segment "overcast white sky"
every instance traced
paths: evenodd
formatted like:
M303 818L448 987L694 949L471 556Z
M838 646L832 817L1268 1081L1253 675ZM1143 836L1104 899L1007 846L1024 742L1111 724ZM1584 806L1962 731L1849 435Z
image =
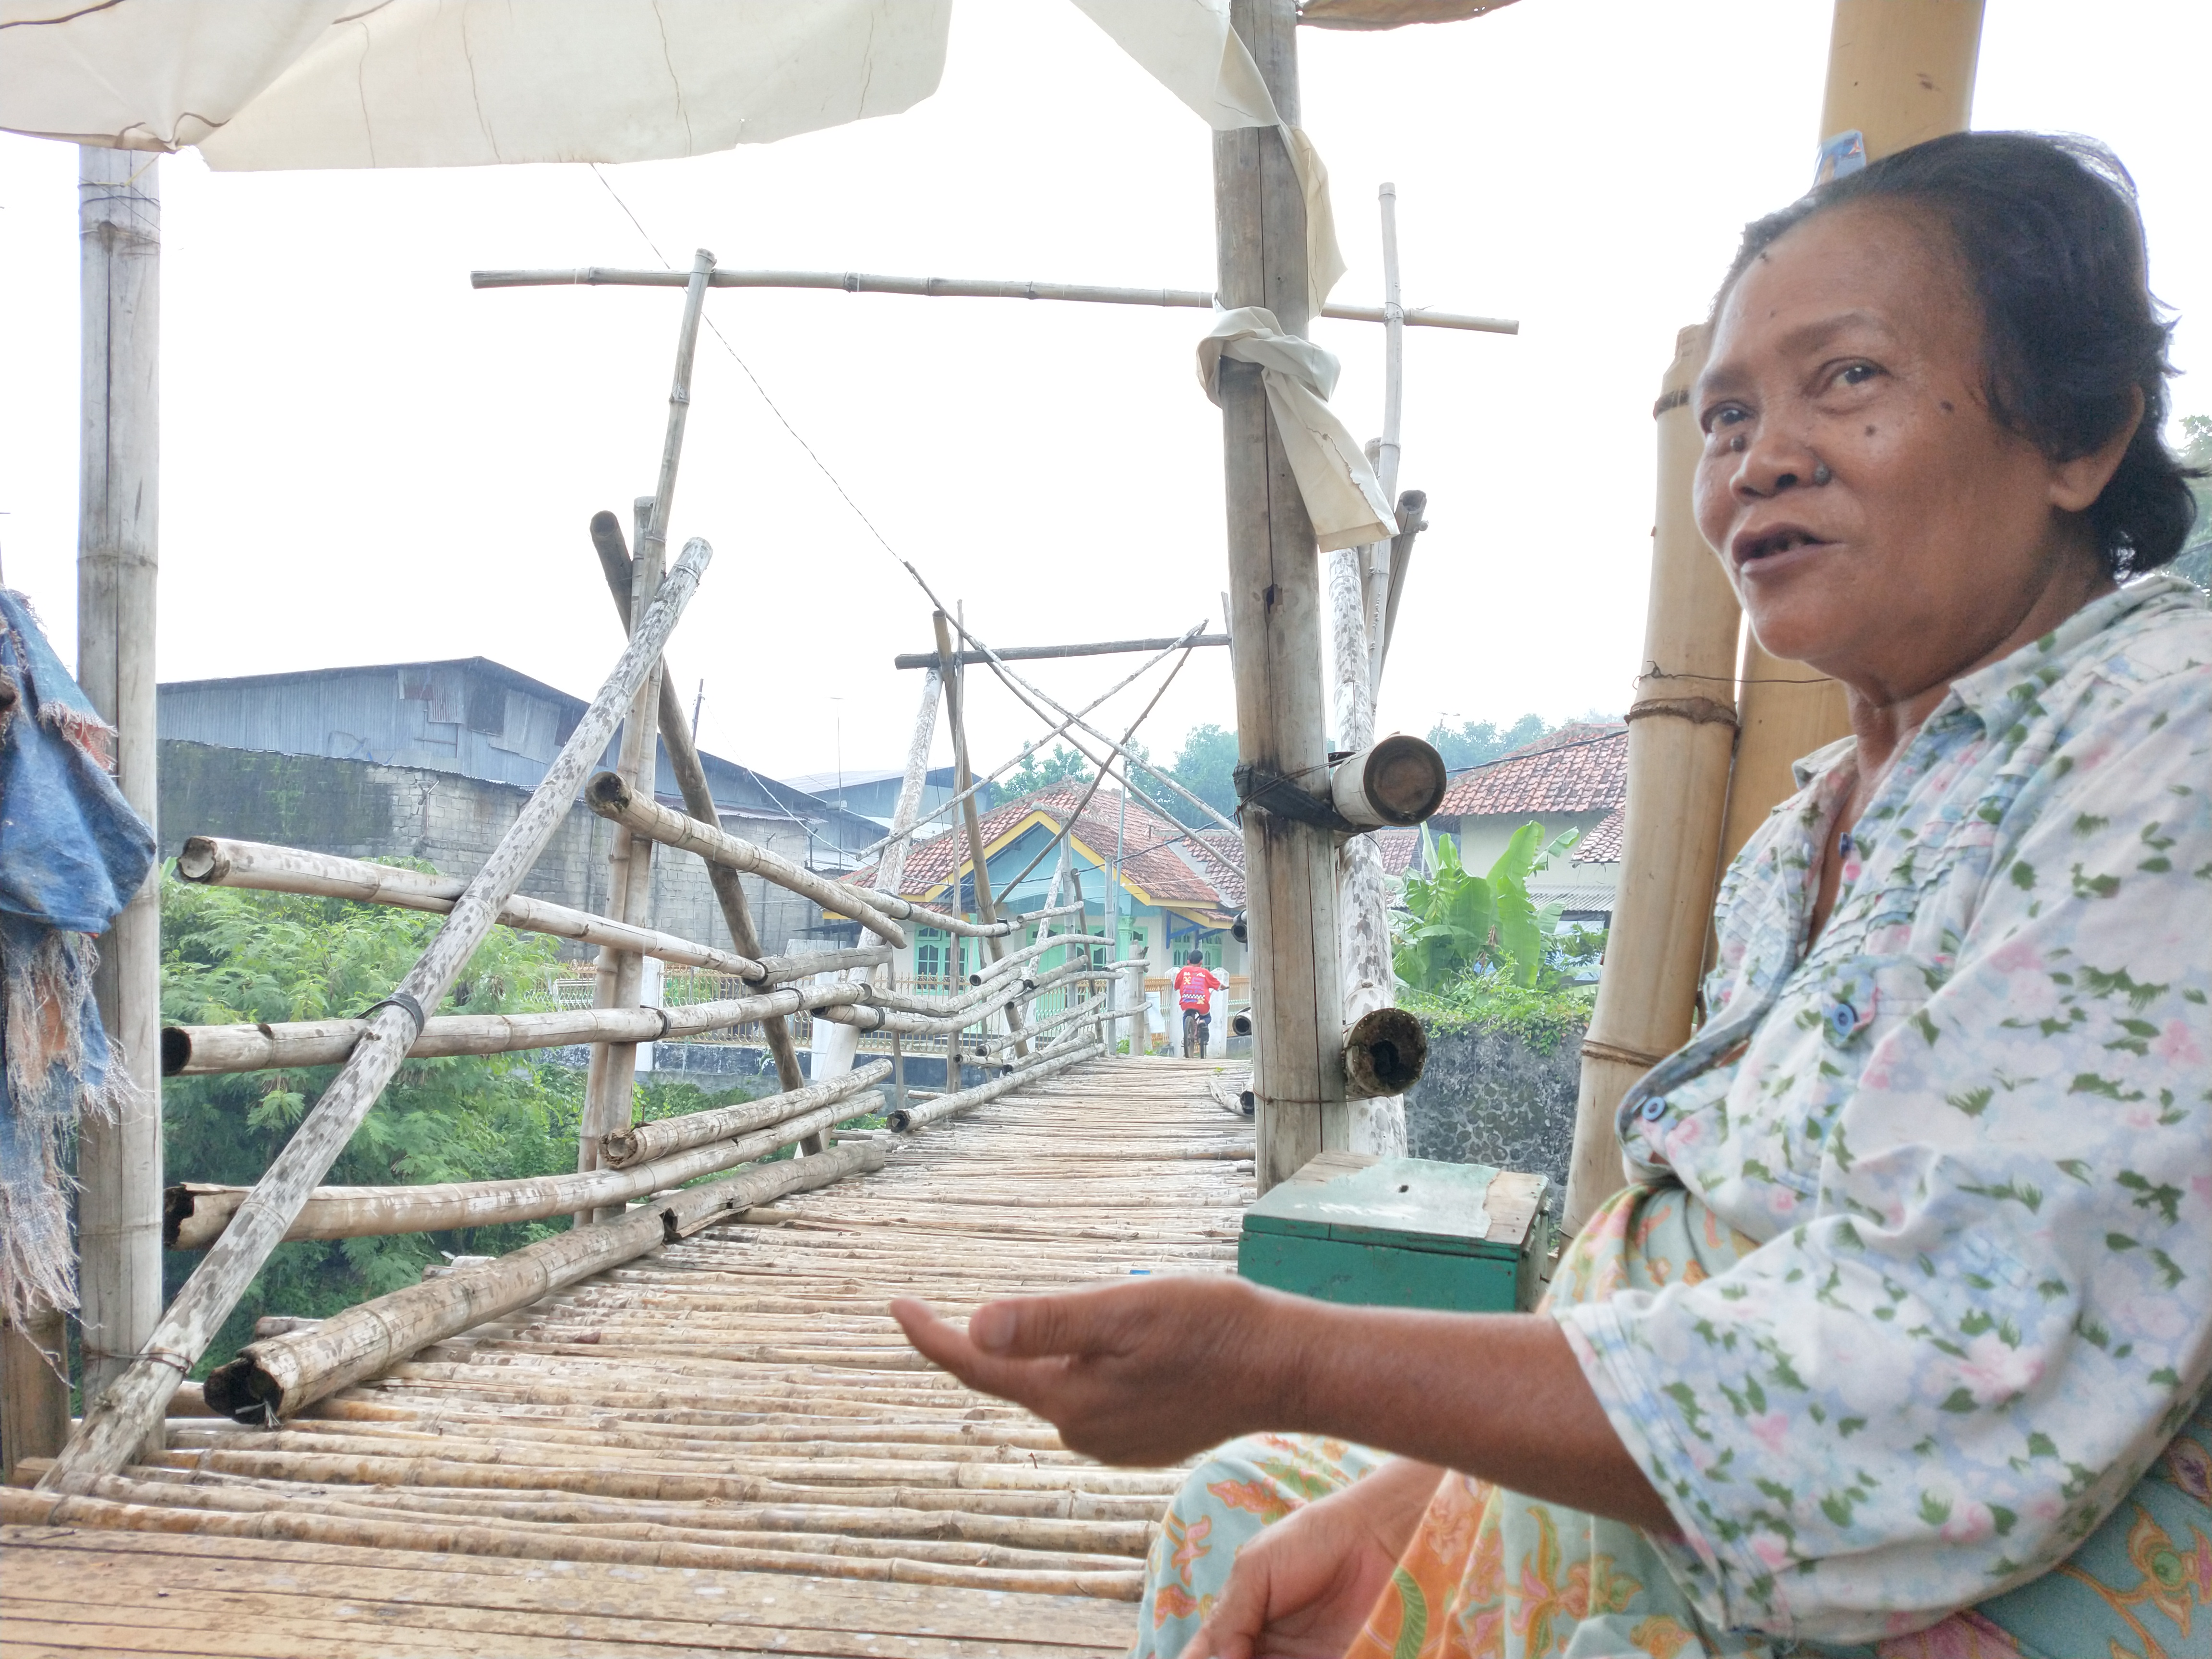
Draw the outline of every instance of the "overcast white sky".
M215 175L190 154L165 161L161 676L165 680L478 653L588 696L620 647L585 525L653 487L680 298L663 290L471 291L471 267L657 263L601 179L585 167ZM1300 31L1305 122L1331 169L1351 302L1380 298L1375 185L1396 181L1407 303L1520 318L1518 338L1409 331L1404 472L1431 501L1381 711L1384 727L1624 707L1639 648L1651 517L1651 403L1677 327L1698 318L1742 224L1808 182L1829 24L1825 0L1530 0L1483 21L1370 35ZM719 290L708 311L785 415L878 527L994 645L1170 634L1218 614L1224 568L1218 425L1192 369L1199 313L989 301ZM1073 8L1038 0L960 0L942 89L907 115L706 158L606 169L606 178L672 262L707 246L725 264L1212 287L1209 134ZM898 763L920 685L890 659L930 639L921 597L710 337L702 347L672 539L706 535L719 556L670 656L687 701L704 678L706 746L777 775ZM2212 412L2212 247L2202 111L2212 9L2172 0L1990 0L1974 124L2084 131L2113 144L2141 184L2158 291L2180 312L2179 412ZM73 653L78 282L73 149L0 136L0 559ZM1234 722L1224 653L1194 657L1144 734L1162 755L1195 722ZM1346 361L1335 404L1360 434L1379 424L1381 330L1324 321L1316 335ZM1000 758L1037 730L1007 696L972 678L978 754ZM1121 672L1111 660L1035 665L1046 688L1070 702Z

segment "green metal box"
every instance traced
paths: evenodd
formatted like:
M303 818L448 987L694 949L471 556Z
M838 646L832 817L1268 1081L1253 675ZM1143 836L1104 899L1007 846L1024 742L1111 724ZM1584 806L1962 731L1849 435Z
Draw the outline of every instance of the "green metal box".
M1272 1288L1340 1303L1470 1312L1525 1311L1534 1306L1550 1243L1544 1207L1547 1178L1474 1165L1339 1152L1321 1154L1259 1200L1244 1215L1238 1255L1239 1274Z

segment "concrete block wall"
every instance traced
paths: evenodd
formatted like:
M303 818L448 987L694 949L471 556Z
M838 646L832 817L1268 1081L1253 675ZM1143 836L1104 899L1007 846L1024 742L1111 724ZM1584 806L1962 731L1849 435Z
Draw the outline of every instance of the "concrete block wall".
M1573 1135L1583 1030L1572 1027L1542 1050L1516 1032L1463 1030L1439 1031L1431 1026L1427 1061L1421 1079L1406 1099L1408 1152L1417 1158L1480 1164L1550 1177L1554 1210L1564 1190Z

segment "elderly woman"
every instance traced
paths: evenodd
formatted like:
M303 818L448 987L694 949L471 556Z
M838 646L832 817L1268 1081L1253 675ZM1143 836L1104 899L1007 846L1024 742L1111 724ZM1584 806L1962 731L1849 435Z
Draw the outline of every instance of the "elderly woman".
M1116 1462L1167 1462L1254 1431L1200 1468L1172 1507L1151 1565L1140 1652L1244 1655L2039 1655L2067 1659L2212 1654L2212 611L2189 583L2149 572L2179 550L2192 514L2185 479L2160 440L2168 368L2130 185L2117 161L2087 143L1984 133L1938 139L1834 182L1751 228L1718 298L1693 406L1707 439L1695 486L1698 518L1764 645L1844 684L1854 735L1801 763L1802 789L1751 839L1723 884L1704 1029L1628 1093L1618 1119L1632 1181L1574 1239L1539 1314L1480 1316L1328 1306L1222 1279L1170 1280L985 1306L962 1331L902 1304L915 1346L974 1384L1034 1407L1079 1448Z

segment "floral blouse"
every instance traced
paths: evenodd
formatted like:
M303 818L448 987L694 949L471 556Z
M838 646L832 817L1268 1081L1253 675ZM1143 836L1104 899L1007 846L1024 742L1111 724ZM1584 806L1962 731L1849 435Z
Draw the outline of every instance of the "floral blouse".
M1856 774L1848 739L1800 763L1801 788L1750 841L1722 886L1703 1030L1628 1092L1618 1121L1632 1175L1677 1180L1762 1247L1717 1276L1557 1311L1610 1419L1682 1528L1660 1547L1701 1613L1721 1626L1815 1640L1872 1640L1903 1615L1974 1604L2051 1569L2114 1508L2205 1392L2212 1353L2212 609L2189 583L2154 575L2091 604L2045 638L1960 681L1897 759L1847 837L1834 913L1809 950L1804 943L1822 852Z

